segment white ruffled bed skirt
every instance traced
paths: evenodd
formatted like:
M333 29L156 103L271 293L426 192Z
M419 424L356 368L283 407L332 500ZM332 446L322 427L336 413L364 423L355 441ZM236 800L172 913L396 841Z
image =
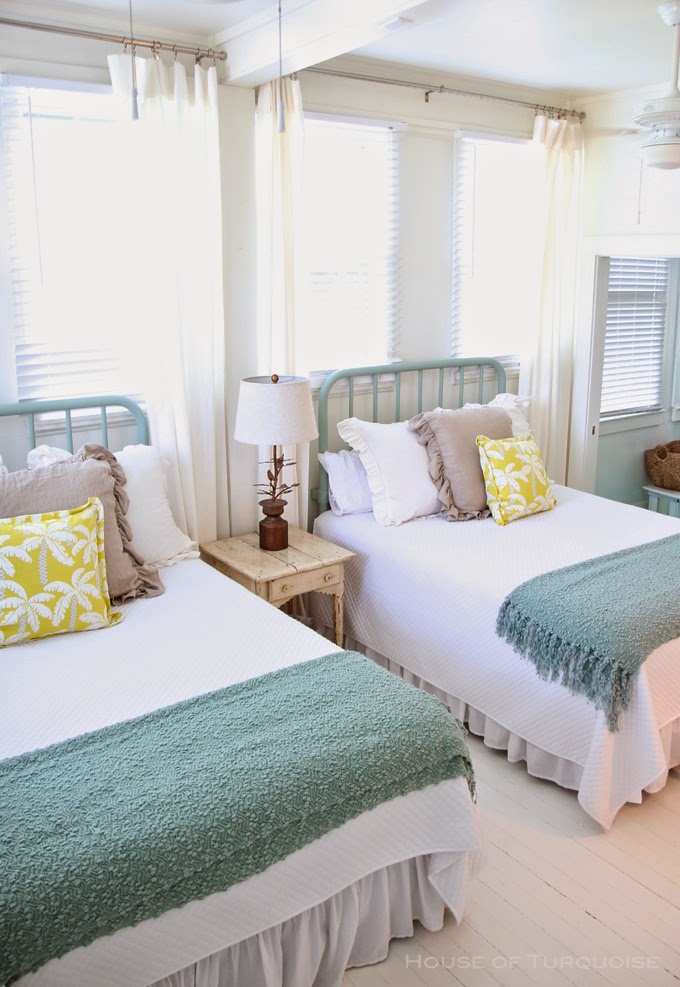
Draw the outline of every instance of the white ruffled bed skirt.
M541 779L553 781L563 787L579 791L584 769L580 764L545 751L512 732L479 710L420 678L396 663L354 642L350 647L354 650L361 650L370 658L411 684L432 694L447 704L456 718L467 724L470 732L483 738L485 745L494 749L506 751L509 762L526 761L528 773ZM661 790L666 784L669 770L680 763L680 718L668 723L658 732L666 759L666 769L651 783L645 787L644 791L652 794ZM642 793L634 801L641 802Z
M177 973L156 982L150 987L340 987L345 968L376 963L386 957L391 939L411 936L416 918L429 930L442 928L446 905L450 904L459 920L468 878L469 858L467 854L440 853L427 855L391 865L363 878L320 904L282 923L207 957Z
M633 790L627 782L624 790L601 794L601 803L589 801L583 794L584 767L579 763L544 750L511 731L483 712L421 678L402 666L346 634L343 647L358 651L411 684L434 695L446 704L457 719L467 724L470 732L484 740L485 745L493 749L506 751L509 762L525 761L529 775L552 782L579 793L579 801L587 813L606 829L610 826L617 811L625 802L642 803L643 792L652 794L663 789L667 782L669 771L680 764L680 718L672 720L659 729L659 755L666 762L660 773L641 788ZM308 621L317 632L329 637L332 633L331 628L319 618Z

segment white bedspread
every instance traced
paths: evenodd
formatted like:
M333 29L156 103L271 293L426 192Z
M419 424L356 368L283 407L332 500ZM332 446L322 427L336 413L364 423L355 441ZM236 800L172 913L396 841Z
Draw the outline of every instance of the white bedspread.
M667 644L649 657L637 679L633 697L616 734L609 733L605 719L583 696L572 695L561 685L540 680L531 663L520 658L507 643L495 635L495 619L502 600L517 585L537 574L680 531L678 520L558 486L556 509L502 527L489 520L451 524L438 516L387 529L376 524L371 514L336 517L328 511L316 521L315 532L358 553L345 569L345 632L364 647L392 660L422 682L427 683L501 725L505 731L558 758L573 762L572 782L586 811L607 828L625 801L640 801L642 790L658 790L666 781L668 766L680 759L670 748L680 736L680 639Z
M0 656L0 759L12 756L268 672L339 650L322 637L265 603L198 560L189 560L163 572L166 594L155 599L137 601L124 606L125 619L117 626L100 631L60 636L3 650ZM480 840L476 817L464 779L458 778L385 804L357 818L243 884L77 950L17 982L22 987L143 987L208 955L293 917L378 869L428 853L430 880L455 912L462 908L467 877L476 870Z

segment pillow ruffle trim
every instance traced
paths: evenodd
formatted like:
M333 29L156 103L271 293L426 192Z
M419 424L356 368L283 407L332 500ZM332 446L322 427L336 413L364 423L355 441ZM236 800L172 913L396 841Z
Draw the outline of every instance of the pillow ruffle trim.
M80 448L73 458L77 461L84 461L88 459L96 459L107 463L114 481L114 497L117 523L124 551L131 557L137 577L135 584L124 596L117 598L111 602L121 603L134 598L159 596L166 592L159 574L154 567L147 565L142 557L131 548L133 533L126 516L130 501L124 489L127 479L123 467L109 450L102 446L94 443L87 443Z

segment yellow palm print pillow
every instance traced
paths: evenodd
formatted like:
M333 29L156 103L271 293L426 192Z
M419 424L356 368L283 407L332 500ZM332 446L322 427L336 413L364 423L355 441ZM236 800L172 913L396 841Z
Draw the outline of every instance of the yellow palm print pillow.
M104 548L104 512L100 499L92 498L82 508L0 520L0 647L43 636L104 627L121 619L122 614L112 613L107 584Z
M552 509L557 502L552 492L538 447L531 436L518 437L494 440L479 435L476 440L479 450L481 464L484 476L488 505L497 524L504 525L521 517Z

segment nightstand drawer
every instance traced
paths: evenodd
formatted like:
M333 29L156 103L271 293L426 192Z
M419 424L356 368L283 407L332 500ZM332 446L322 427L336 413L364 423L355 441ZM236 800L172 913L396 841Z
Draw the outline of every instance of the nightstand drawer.
M320 569L297 573L279 578L271 581L269 600L273 603L286 600L292 597L306 592L317 591L337 586L342 581L342 563Z

